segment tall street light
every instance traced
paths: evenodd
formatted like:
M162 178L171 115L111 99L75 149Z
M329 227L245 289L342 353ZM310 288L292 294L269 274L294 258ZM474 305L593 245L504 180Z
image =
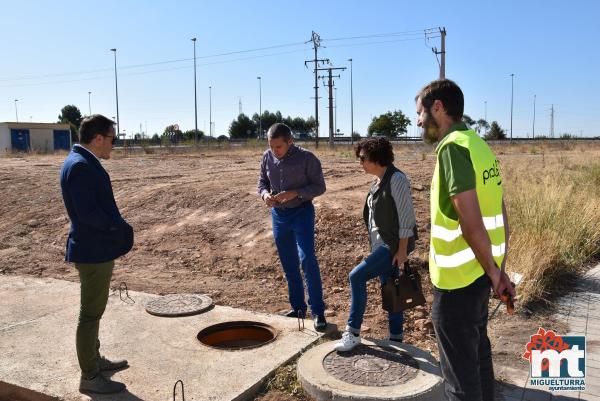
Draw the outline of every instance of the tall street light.
M213 87L209 86L209 130L210 136L212 139L212 88Z
M194 56L194 94L195 104L194 108L195 114L195 144L199 143L198 142L198 134L197 113L197 98L196 81L197 83L196 74L196 41L197 39L195 37L190 40L193 42Z
M16 119L17 124L18 122L18 114L17 105L18 99L14 99L15 109Z
M334 136L338 135L337 134L337 87L334 87Z
M116 54L117 50L118 49L114 48L109 50L114 53L114 62L115 82L116 103L117 125L117 138L120 134L119 113L118 98L118 91L117 70L117 63Z
M515 73L511 74L511 116L510 135L510 139L512 142L513 132L513 105L514 85L514 74Z
M91 112L91 91L88 91L88 100L89 112L90 117L92 113Z
M535 138L535 124L536 106L536 96L534 93L533 111L533 118L532 135L532 139Z
M259 133L258 138L261 139L262 137L262 81L261 76L258 76L257 78L259 82Z
M485 134L484 135L488 134L487 133L487 123L488 125L487 116L487 101L488 100L484 101L484 118L486 122L485 131L484 129Z
M348 59L348 60L350 63L351 83L351 146L353 143L353 132L354 134L353 125L353 83L352 64L352 58Z

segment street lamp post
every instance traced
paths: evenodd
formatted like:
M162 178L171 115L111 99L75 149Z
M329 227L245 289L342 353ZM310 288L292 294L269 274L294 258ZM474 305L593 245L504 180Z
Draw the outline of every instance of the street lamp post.
M334 87L334 136L338 135L337 134L337 87Z
M262 137L262 81L261 76L258 76L257 78L259 82L259 133L258 138L261 139Z
M532 139L535 138L535 125L536 107L536 96L534 93L533 111L533 118L532 135Z
M511 116L510 135L510 139L512 142L513 136L513 105L514 85L514 74L515 73L511 74Z
M90 117L92 113L91 112L91 91L88 91L88 100L89 112Z
M487 127L488 123L487 118L487 101L488 100L484 101L484 118L486 122L485 131L484 129L485 134L484 135L488 134L487 133Z
M194 56L194 96L195 104L194 108L195 114L195 144L199 143L198 142L198 134L197 113L197 96L196 81L197 83L196 74L196 41L197 39L195 37L190 40L193 42Z
M117 63L116 54L117 50L118 49L114 48L113 49L109 49L114 53L114 62L115 82L116 103L117 125L117 138L120 134L120 126L118 100L118 91L117 70Z
M348 59L348 60L350 63L351 83L351 133L350 131L351 137L351 145L353 145L353 131L354 133L353 126L353 83L352 64L352 58Z
M18 112L17 105L18 99L14 99L15 109L16 121L18 124Z
M209 86L209 132L211 139L212 137L212 86Z

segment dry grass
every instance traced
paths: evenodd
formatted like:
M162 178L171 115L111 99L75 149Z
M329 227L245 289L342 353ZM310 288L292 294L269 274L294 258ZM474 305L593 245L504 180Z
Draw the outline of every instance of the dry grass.
M506 185L506 199L509 216L511 236L507 269L524 274L524 281L519 290L520 301L525 304L535 301L544 301L565 277L576 273L593 259L600 252L600 164L592 162L598 160L598 152L593 149L587 151L570 147L560 151L554 150L551 155L535 155L515 161L511 160L502 160Z

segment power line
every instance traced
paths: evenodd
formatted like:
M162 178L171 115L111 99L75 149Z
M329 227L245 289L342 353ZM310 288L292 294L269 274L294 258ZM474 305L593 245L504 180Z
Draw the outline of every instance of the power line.
M21 80L52 77L71 75L78 75L108 71L112 71L112 68L103 68L105 69L86 70L73 72L35 75L30 75L11 77L0 77L0 81ZM287 47L296 46L306 44L303 42L297 42L279 45L267 46L258 48L234 51L202 56L198 56L197 59L204 59L251 52ZM194 58L182 58L178 59L161 61L140 64L128 65L119 68L122 69L127 69L144 67L149 66L190 61Z
M424 34L429 38L433 38L438 36L429 36L438 28L425 28L427 29L400 32L382 33L358 36L323 39L320 41L337 41L363 39L381 37L390 37L406 35L418 35L419 37L412 38L400 39L396 41L417 40ZM46 78L74 75L81 75L112 71L112 68L105 68L101 69L87 70L60 73L42 74L7 77L0 77L0 82L5 81L13 81ZM197 56L197 59L205 59L267 50L279 48L291 47L303 45L307 42L294 42L290 43L233 51L232 51L201 56ZM194 58L180 58L182 59L165 60L161 61L121 66L119 70L139 68L150 66L177 63L190 61ZM390 43L395 41L381 41L379 42L371 42L355 44L357 46L367 44ZM336 45L331 47L344 47L353 45ZM277 53L281 55L286 53Z
M334 41L347 40L368 38L381 37L395 36L410 35L422 35L426 33L432 32L437 30L437 28L426 28L426 29L398 32L386 33L372 34L368 35L347 37L326 39L322 39L322 41Z

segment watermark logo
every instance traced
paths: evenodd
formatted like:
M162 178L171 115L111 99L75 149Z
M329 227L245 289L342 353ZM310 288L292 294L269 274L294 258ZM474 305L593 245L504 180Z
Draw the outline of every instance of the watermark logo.
M585 336L560 336L551 330L546 330L540 327L537 333L532 336L522 357L530 362L530 386L543 387L551 391L585 391Z

